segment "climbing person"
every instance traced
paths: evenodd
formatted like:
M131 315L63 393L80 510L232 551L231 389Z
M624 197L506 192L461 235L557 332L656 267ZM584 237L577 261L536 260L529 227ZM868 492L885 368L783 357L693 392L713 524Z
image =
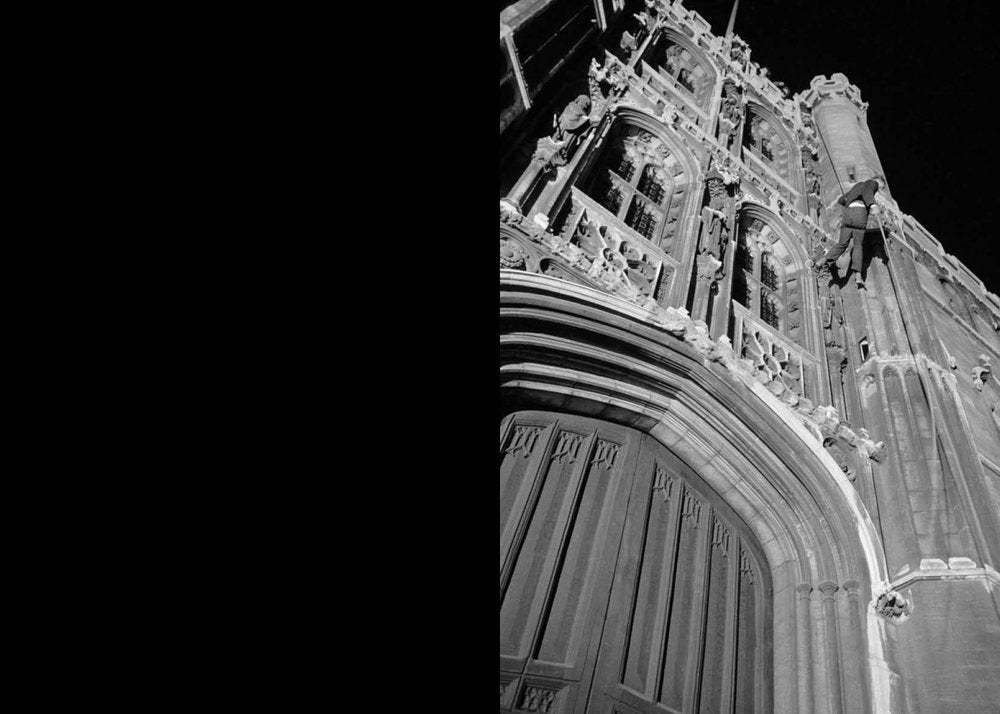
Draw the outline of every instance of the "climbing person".
M814 263L817 270L826 264L835 262L845 251L853 239L853 245L849 270L854 271L856 284L860 288L866 288L861 273L862 267L864 235L870 211L875 203L875 192L885 189L885 179L881 176L876 176L870 179L857 183L837 200L843 207L839 241Z

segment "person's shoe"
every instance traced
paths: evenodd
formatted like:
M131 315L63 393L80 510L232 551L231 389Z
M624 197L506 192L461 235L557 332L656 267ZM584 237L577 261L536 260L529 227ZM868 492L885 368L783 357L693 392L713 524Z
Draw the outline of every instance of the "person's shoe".
M856 286L859 289L866 289L866 286L864 281L860 276L856 276L855 280Z

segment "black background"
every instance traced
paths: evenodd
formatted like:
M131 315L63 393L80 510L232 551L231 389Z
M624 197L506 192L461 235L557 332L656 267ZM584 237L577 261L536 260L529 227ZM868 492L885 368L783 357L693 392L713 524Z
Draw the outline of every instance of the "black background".
M807 88L813 76L841 72L860 89L862 100L869 103L867 120L892 194L903 212L912 215L952 254L973 271L993 294L1000 293L995 203L999 132L992 100L1000 82L996 21L1000 16L993 3L938 3L903 0L896 2L813 3L772 0L740 0L734 31L750 45L752 60L769 68L771 80L784 82L793 95ZM716 35L724 35L733 5L732 0L687 0L684 5L705 17Z

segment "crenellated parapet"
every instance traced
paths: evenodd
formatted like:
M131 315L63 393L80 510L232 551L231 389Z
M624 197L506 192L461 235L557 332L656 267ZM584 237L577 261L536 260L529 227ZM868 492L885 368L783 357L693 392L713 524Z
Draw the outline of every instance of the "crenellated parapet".
M816 104L824 100L842 98L852 103L862 112L866 112L869 106L867 102L862 101L861 93L858 87L850 82L844 73L833 73L829 79L823 75L818 75L812 79L808 90L795 95L796 100L812 110Z

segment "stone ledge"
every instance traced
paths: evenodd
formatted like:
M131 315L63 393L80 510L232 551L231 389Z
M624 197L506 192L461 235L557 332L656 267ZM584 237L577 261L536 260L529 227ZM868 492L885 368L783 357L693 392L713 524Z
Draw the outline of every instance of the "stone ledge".
M948 559L947 564L943 559L931 558L922 559L919 569L913 571L906 569L902 571L887 585L888 589L899 590L919 581L940 580L975 580L980 579L1000 585L1000 575L994 568L987 564L980 567L971 559L966 557L953 557Z

